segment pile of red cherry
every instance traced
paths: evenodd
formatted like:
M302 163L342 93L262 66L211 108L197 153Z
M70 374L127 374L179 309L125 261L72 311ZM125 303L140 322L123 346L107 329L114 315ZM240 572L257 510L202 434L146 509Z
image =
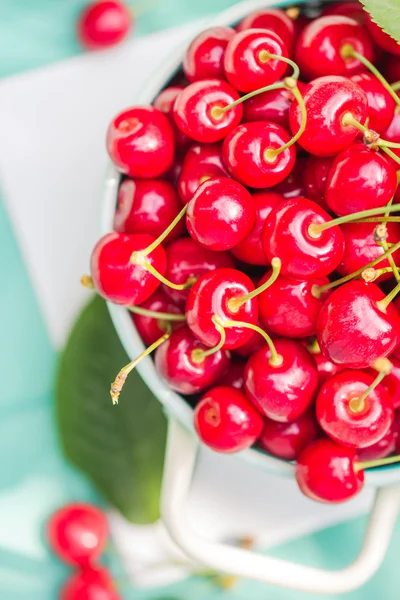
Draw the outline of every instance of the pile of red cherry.
M65 506L55 512L49 520L47 528L47 536L50 546L56 555L64 562L76 568L77 572L67 580L60 593L60 600L80 600L96 598L104 600L120 600L120 596L107 569L97 563L99 558L105 547L108 536L108 524L105 516L97 507L83 503L73 503Z
M322 7L321 15L312 19L298 9L265 9L249 15L234 27L212 27L196 37L185 52L182 69L149 106L132 107L118 114L109 126L106 145L111 159L124 176L120 186L114 228L97 243L91 258L91 276L84 281L109 301L127 307L148 350L120 371L110 391L115 403L126 378L142 357L155 350L155 365L160 376L194 406L194 426L203 443L220 452L237 452L255 444L276 457L296 461L296 479L304 494L324 502L342 502L362 489L365 469L398 459L387 455L399 452L400 408L400 318L395 297L400 288L400 217L396 216L397 171L400 164L400 100L390 83L400 79L400 46L373 23L358 2L343 2ZM376 69L383 64L387 81Z

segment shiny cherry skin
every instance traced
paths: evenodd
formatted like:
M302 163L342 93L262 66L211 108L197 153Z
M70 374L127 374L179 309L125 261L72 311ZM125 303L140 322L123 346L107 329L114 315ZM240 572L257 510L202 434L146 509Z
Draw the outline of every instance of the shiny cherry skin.
M240 124L225 139L223 143L223 160L230 174L244 185L257 189L271 187L283 181L294 167L296 156L296 151L293 145L276 155L271 157L270 152L279 148L289 141L290 137L286 130L275 123L263 121Z
M341 261L336 270L343 276L351 274L377 258L384 253L384 249L374 241L374 231L377 223L349 223L341 225L341 229L344 240L344 253ZM400 239L400 223L387 223L386 225L388 236L387 243L397 243ZM385 258L374 267L376 269L389 267L389 261ZM400 250L396 250L392 255L396 265L400 259ZM390 279L393 275L389 272L380 276L378 281L380 282L386 279Z
M52 515L47 524L47 536L49 544L52 550L61 560L70 564L86 567L97 559L103 551L107 541L108 533L108 523L104 513L94 506L86 503L72 503L61 508Z
M118 44L124 40L129 34L132 28L133 22L133 17L131 12L126 4L118 0L95 0L85 7L79 17L77 23L77 36L80 43L86 50L98 50L108 48Z
M181 86L171 86L162 90L158 95L153 102L154 107L162 112L168 117L173 129L176 150L182 152L188 149L192 142L192 140L187 136L176 126L173 114L173 109L176 99L185 87Z
M220 268L234 268L234 261L231 255L227 252L216 252L209 250L196 242L191 237L177 239L166 247L167 259L167 268L164 276L171 282L179 285L183 284L189 279L196 280L204 273ZM162 283L162 288L167 297L171 299L176 305L184 309L189 292L189 288L184 290L176 290Z
M319 381L321 385L323 383L344 368L334 363L328 359L327 360L321 352L317 353L311 353L317 366L319 377Z
M275 282L265 291L259 295L259 318L262 325L268 331L282 337L299 338L308 337L315 334L317 317L325 300L329 295L329 290L317 298L312 294L313 285L321 286L330 282L326 277L313 280L302 280L290 279L279 275ZM260 286L269 279L272 272L268 271L259 283Z
M106 141L108 154L115 165L124 174L137 178L155 178L164 173L171 167L174 157L174 135L172 127L166 115L152 106L140 106L124 110L115 117L108 128Z
M289 49L291 49L293 45L296 31L295 23L282 9L270 8L255 11L246 16L238 25L236 28L238 32L250 29L266 29L271 31L278 35Z
M273 122L288 130L290 129L289 122L289 110L294 98L293 93L284 88L281 88L268 91L252 97L245 101L243 109L244 110L243 119L245 122L254 121L268 121ZM298 82L300 91L306 86L301 82Z
M399 442L399 417L400 413L396 412L392 425L387 432L379 441L372 445L367 447L358 449L357 452L359 460L362 461L378 460L397 452L396 447Z
M187 324L197 338L210 347L216 346L220 341L220 336L212 319L215 315L223 322L227 320L247 322L256 325L258 314L258 305L256 297L246 301L236 311L230 310L229 303L230 298L239 298L254 290L254 285L247 275L235 269L217 269L201 276L190 290L186 307ZM249 328L237 327L225 327L226 339L223 348L228 349L238 348L250 339L254 332Z
M318 78L310 82L304 90L303 97L307 112L307 122L305 130L298 142L306 151L317 156L333 156L349 146L355 139L360 131L352 125L347 125L342 121L347 113L360 123L364 123L368 115L367 97L359 86L345 77L331 75ZM301 114L298 103L294 101L291 106L289 116L291 129L294 134L299 130L301 123Z
M304 188L302 179L303 173L307 159L305 156L297 155L295 165L287 177L281 182L269 190L272 192L279 193L285 198L296 198L305 196Z
M155 363L157 372L167 383L171 389L182 394L189 395L200 392L213 384L227 371L229 364L229 354L224 350L220 350L202 359L196 356L196 352L208 350L208 348L198 340L187 326L181 326L174 330L169 338L158 347L155 353Z
M230 386L236 389L241 390L243 386L244 382L244 370L246 365L245 361L238 358L233 358L230 362L227 372L218 380L219 385L224 386Z
M396 107L394 113L393 118L390 124L386 130L381 133L382 138L388 141L399 143L400 141L400 107ZM388 158L396 169L397 171L399 168L399 164L395 161L389 157ZM392 148L391 150L400 158L400 149Z
M189 84L179 95L175 102L173 110L175 121L179 129L193 140L204 143L213 143L221 140L233 129L239 124L242 118L243 110L242 105L239 104L223 113L218 110L227 106L239 98L237 91L226 82L218 79L205 79Z
M293 198L284 201L271 211L265 223L262 234L262 240L264 251L270 261L276 256L282 260L281 275L302 279L313 279L323 277L331 273L341 261L343 254L343 238L339 226L334 226L321 232L318 237L312 237L309 232L309 225L327 222L332 219L319 205L305 198Z
M391 371L383 380L380 385L385 389L391 398L393 403L394 409L396 410L400 409L400 359L393 355L390 355L390 362L392 363L392 367ZM376 372L372 369L368 370L368 372L373 375L376 375Z
M194 144L186 153L177 185L178 192L182 202L186 204L193 196L200 184L213 177L229 177L229 174L223 162L222 155L222 144Z
M282 459L291 461L295 460L304 449L319 436L320 430L313 411L309 409L297 419L288 423L277 422L267 418L264 422L264 427L258 442L261 447L272 455Z
M334 213L341 216L386 205L393 196L397 187L397 174L395 169L381 152L370 149L363 143L356 143L339 153L333 162L327 178L325 190L325 201Z
M99 294L113 303L130 306L140 304L150 297L161 283L144 267L138 264L132 264L130 260L132 253L146 249L156 238L146 234L139 234L133 235L117 233L109 233L102 237L97 243L93 250L91 258L91 274L95 286ZM166 254L164 248L160 245L147 256L146 260L163 275L166 269Z
M254 200L248 191L239 183L230 178L220 177L215 177L206 181L199 186L187 206L186 223L189 234L195 241L213 251L229 250L241 242L250 234L256 223L256 208Z
M225 79L224 66L224 54L229 41L233 38L236 32L233 28L220 26L207 29L194 38L186 51L183 62L183 68L185 75L189 82L192 82L204 79Z
M400 80L400 62L397 55L390 54L385 55L385 63L383 66L383 72L388 82L392 83L396 82Z
M329 208L325 200L325 195L326 181L333 161L333 157L324 157L314 156L310 155L307 159L303 173L304 195L318 204L325 210L329 211Z
M229 41L224 57L224 68L226 77L231 85L241 92L248 93L269 85L279 80L287 69L287 63L277 59L270 58L269 53L287 58L289 53L287 47L280 37L269 29L260 29L252 28L238 33Z
M296 480L302 493L313 500L325 503L338 503L346 501L357 495L364 486L364 471L355 469L358 458L355 449L344 447L327 438L322 438L316 440L304 449L297 459L296 468Z
M253 200L255 204L256 212L256 220L255 225L247 237L237 245L231 249L232 254L238 259L245 263L264 266L268 265L268 261L264 253L261 241L261 234L266 219L271 210L276 207L279 203L283 201L283 197L279 194L271 192L264 192L260 191L252 194Z
M391 123L396 105L395 101L379 80L372 73L361 73L351 77L351 80L361 87L366 95L368 103L368 115L369 119L368 124L369 128L380 133L386 129Z
M141 314L131 313L135 326L145 345L149 346L165 334L170 322L163 319L159 319ZM170 314L182 314L182 311L167 296L160 287L145 301L141 304L141 308L157 312L162 312ZM174 326L180 323L173 321L170 324Z
M352 1L345 1L343 2L331 3L324 7L322 11L321 16L335 15L340 15L348 17L356 21L361 25L365 25L365 16L366 14L361 3Z
M62 587L59 596L60 600L122 600L107 569L103 567L92 567L75 573L70 576Z
M200 439L203 443L217 452L230 453L237 452L250 447L258 439L263 427L263 418L240 390L227 386L217 386L206 392L195 408L194 415L194 427Z
M243 344L239 347L234 349L234 354L240 357L245 358L249 357L265 345L265 341L261 335L257 332L254 332L252 336ZM261 327L261 323L257 323L258 326Z
M385 311L381 310L377 303L386 297L377 285L358 280L354 280L340 286L329 296L321 310L317 322L317 340L324 355L334 362L355 369L366 368L373 364L378 358L390 355L400 341L400 317L395 307L390 303Z
M274 347L283 360L280 365L270 365L271 353L267 344L251 356L246 365L244 383L245 393L255 406L262 414L275 421L288 422L295 420L308 409L314 399L318 386L318 372L313 358L302 344L293 340L283 339L274 339Z
M390 53L399 56L400 54L400 44L398 43L380 28L372 19L370 15L366 12L366 24L368 32L371 37L377 46Z
M156 238L164 232L182 208L177 192L172 184L162 179L139 179L135 180L127 179L121 183L118 194L118 201L114 219L114 230L121 233L138 234L149 234ZM185 232L184 221L180 221L166 238L167 242L177 238Z
M365 372L358 370L343 370L325 382L319 391L316 402L316 414L319 424L328 436L341 445L354 448L366 447L376 443L385 435L392 425L394 415L393 402L383 386L379 385L369 393L364 402L362 408L356 405L358 399L373 382L375 377Z

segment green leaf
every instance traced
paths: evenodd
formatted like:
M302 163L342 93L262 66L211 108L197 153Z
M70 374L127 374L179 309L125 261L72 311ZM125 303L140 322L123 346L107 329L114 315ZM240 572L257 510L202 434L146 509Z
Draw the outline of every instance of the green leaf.
M159 516L159 500L166 439L166 420L160 404L148 389L136 371L130 374L122 392L119 405L113 407L109 393L110 385L119 369L129 361L115 331L103 300L96 296L83 311L73 329L62 357L58 377L56 400L57 420L63 449L67 458L87 475L99 491L130 521L141 524L154 522Z
M371 16L373 21L377 24L390 36L400 43L400 0L361 0L362 3L367 11Z

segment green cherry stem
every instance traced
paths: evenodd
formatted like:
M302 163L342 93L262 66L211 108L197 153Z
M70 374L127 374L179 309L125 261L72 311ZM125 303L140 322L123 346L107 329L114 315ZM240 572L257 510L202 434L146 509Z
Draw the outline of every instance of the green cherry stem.
M265 331L258 326L253 324L241 321L227 320L223 320L222 324L225 327L237 327L250 329L260 334L264 339L269 347L271 353L271 357L268 362L273 366L280 366L283 361L283 357L278 354L271 338Z
M140 254L144 257L148 256L149 254L163 242L175 227L179 223L186 213L187 209L187 204L182 209L160 236L151 244L145 249L140 251Z
M397 456L392 456L381 459L379 459L368 461L359 462L355 463L355 469L356 471L369 469L383 466L393 464L400 462L400 455L395 455Z
M381 149L389 156L398 164L400 165L400 157L399 157L389 148L385 146L381 146Z
M271 262L272 271L271 275L267 281L263 285L248 293L238 298L232 298L227 302L228 307L231 312L237 312L244 303L262 293L272 285L276 280L279 275L281 268L281 261L278 257L274 257Z
M400 81L398 81L391 84L391 86L392 90L396 92L400 90Z
M365 223L369 222L378 223L399 222L400 222L400 217L369 217L371 218L360 219L355 222L358 223Z
M389 216L389 212L385 212L384 219L381 226L378 226L375 231L378 232L379 227L382 227L384 231L384 239L378 242L381 246L385 253L388 249L388 245L386 240L387 234L386 224ZM393 271L394 276L397 282L400 282L400 275L397 267L392 256L391 253L388 257L388 261ZM388 209L392 205L393 201L393 196L389 201L387 205Z
M388 207L380 207L354 213L333 219L327 222L318 224L314 223L310 224L308 231L309 235L314 238L319 238L322 232L332 227L364 218L382 214L382 213L400 211L400 204L395 204Z
M174 290L184 290L192 286L196 279L190 276L184 284L175 284L167 279L162 275L148 262L144 261L143 263L139 263L145 268L155 277L162 283Z
M349 408L353 413L357 413L362 412L365 408L365 401L367 397L381 382L388 373L381 370L377 375L372 384L358 397L352 398L349 403Z
M199 348L193 350L192 355L192 360L196 363L202 363L206 357L210 356L222 349L225 343L226 339L226 334L224 326L220 322L217 316L215 315L211 318L216 328L220 335L220 340L218 344L214 347L210 348L207 350L202 350Z
M177 314L169 313L154 311L144 308L140 306L127 306L127 309L131 312L140 315L145 316L156 319L170 321L176 321L183 322L186 320L186 316L183 314Z
M377 302L377 305L379 309L383 312L385 312L388 306L397 295L400 291L400 283L398 283L388 295L382 300Z
M388 273L392 273L393 275L393 271L392 267L388 267L377 269L374 268L374 267L365 268L361 275L365 282L369 283L374 281L380 277L384 274Z

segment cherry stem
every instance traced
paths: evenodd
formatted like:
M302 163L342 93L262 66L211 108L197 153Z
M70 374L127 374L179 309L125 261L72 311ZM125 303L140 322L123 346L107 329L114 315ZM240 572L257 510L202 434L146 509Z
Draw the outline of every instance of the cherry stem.
M394 212L400 210L400 204L395 204L388 207L380 207L354 213L340 217L324 223L318 224L313 223L309 226L308 231L311 237L319 237L320 233L329 228L346 223L356 221L356 220L377 215L384 213Z
M186 316L183 314L177 314L155 311L144 308L140 306L127 306L127 309L132 312L139 315L145 316L156 319L170 321L179 321L181 322L186 321Z
M192 360L196 363L202 363L206 357L210 356L222 349L225 343L226 339L226 335L225 328L221 324L217 316L215 315L211 318L216 328L220 335L220 339L219 343L215 346L207 350L202 350L199 348L193 350L192 355Z
M285 10L286 15L291 19L296 21L302 11L297 7L292 6L294 7L289 7L289 8Z
M377 302L377 305L379 309L383 312L385 312L387 307L390 303L397 295L400 291L400 283L398 283L392 291L382 300Z
M379 372L372 384L363 392L361 396L351 399L349 403L349 409L354 413L358 413L362 412L365 408L365 401L368 395L379 385L386 375L386 372Z
M270 336L262 329L260 327L253 324L241 321L225 320L224 319L223 324L226 327L240 327L250 329L260 334L264 339L269 347L271 353L271 357L269 360L270 366L280 366L283 362L283 357L277 353L276 349Z
M360 219L355 222L358 223L365 223L370 222L379 223L396 222L400 222L400 217L372 217L370 218Z
M399 157L391 150L387 147L383 146L381 146L382 150L396 162L396 163L400 165L400 157Z
M112 400L113 405L118 404L119 396L127 378L130 373L139 363L143 359L150 354L159 346L170 337L171 333L171 327L170 329L157 340L147 348L137 357L120 370L111 386L110 393Z
M384 259L393 253L400 249L400 242L393 245L384 253L366 265L354 272L339 279L329 283L322 286L313 285L312 289L312 293L314 297L319 298L324 292L329 290L340 285L349 281L356 277L361 275L367 269L373 267Z
M190 276L184 284L176 284L168 280L155 269L151 264L146 261L144 261L142 266L148 270L153 276L157 278L160 282L174 290L184 290L192 286L196 279Z
M400 90L400 81L398 81L391 84L391 86L392 90L396 92L396 91Z
M187 203L170 224L158 238L151 244L145 249L133 253L131 258L131 262L134 262L133 255L139 254L143 257L147 256L162 243L175 227L179 223L186 213L187 209Z
M393 273L393 271L392 267L388 267L377 269L370 267L371 268L366 268L362 273L361 275L364 280L368 283L370 283L374 281L380 277L384 274L389 273Z
M80 280L81 285L89 289L95 289L95 286L92 277L89 275L83 275Z
M377 78L392 97L400 107L400 99L397 95L394 90L376 67L366 58L355 50L351 44L345 44L341 50L341 56L346 59L347 58L353 57L360 61L371 73L377 77Z
M390 156L400 165L400 159L389 148L400 148L400 143L393 142L380 138L378 134L364 125L360 123L354 118L350 112L344 114L342 121L343 126L353 126L359 130L359 131L363 132L365 136L369 133L372 137L376 136L376 140L372 141L371 144L376 146L380 148L384 151Z
M386 240L387 234L386 223L389 216L389 212L386 212L384 216L384 220L382 224L384 228L385 238L378 242L386 253L388 249L388 245ZM392 256L391 253L388 257L388 261L393 271L394 276L397 282L400 282L400 275L397 267ZM387 207L391 206L393 202L393 197L388 201ZM377 227L376 231L379 229Z
M258 295L262 293L272 285L276 280L279 275L281 268L281 261L279 257L274 257L271 262L272 271L271 275L267 281L263 285L248 293L238 298L233 298L229 299L227 303L228 307L231 312L237 312L243 304L252 299Z
M388 457L369 461L358 462L354 464L355 471L364 470L378 467L393 464L400 462L400 455Z

